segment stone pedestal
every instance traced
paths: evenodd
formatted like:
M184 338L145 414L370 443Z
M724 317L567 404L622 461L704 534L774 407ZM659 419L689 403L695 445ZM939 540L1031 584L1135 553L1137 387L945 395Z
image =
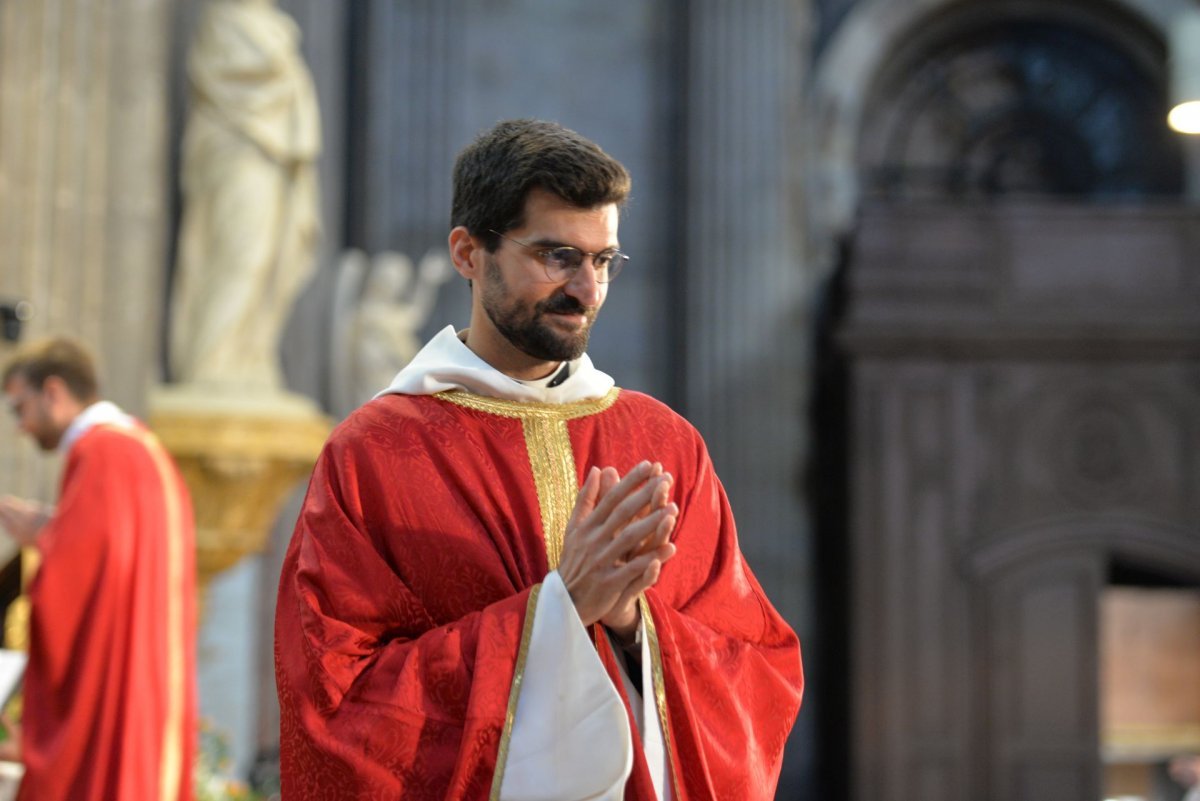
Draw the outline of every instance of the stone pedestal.
M239 396L194 386L165 386L150 394L149 424L176 461L191 494L196 520L197 574L201 596L210 579L248 555L263 551L271 528L289 491L309 474L333 424L305 397L286 393L269 395Z

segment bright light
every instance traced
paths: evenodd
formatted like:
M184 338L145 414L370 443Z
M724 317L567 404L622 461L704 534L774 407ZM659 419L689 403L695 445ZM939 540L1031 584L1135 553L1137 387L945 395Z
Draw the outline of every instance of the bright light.
M1175 131L1186 134L1200 134L1200 100L1181 103L1174 107L1168 115L1168 123Z
M1173 19L1169 32L1169 102L1174 106L1168 116L1168 124L1176 131L1187 134L1200 134L1200 7L1193 7L1180 13Z

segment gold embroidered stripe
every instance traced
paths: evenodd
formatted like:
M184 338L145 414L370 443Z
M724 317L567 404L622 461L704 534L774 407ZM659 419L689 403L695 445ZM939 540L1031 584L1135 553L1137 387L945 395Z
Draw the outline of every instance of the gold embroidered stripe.
M537 584L532 587L526 609L526 614L513 678L506 710L505 721L498 752L496 766L489 798L493 801L498 801L508 754L515 715L524 673L541 584Z
M645 626L648 648L651 656L653 689L655 700L664 740L664 745L674 791L672 795L676 798L680 798L679 783L673 754L665 689L663 664L657 632L649 605L644 595L639 597L639 606Z
M578 476L567 424L569 420L602 412L612 406L620 392L614 387L602 398L574 403L555 404L509 401L458 391L439 393L437 398L474 410L521 421L537 497L548 566L550 570L556 569L560 560L565 530L578 490ZM494 801L498 799L509 748L511 733L520 692L540 584L531 593L516 668L510 694L490 797Z
M565 529L579 489L577 471L567 424L568 420L601 412L610 407L617 399L620 390L614 388L600 399L564 404L553 404L509 401L460 392L441 393L436 397L468 408L521 420L537 496L548 568L555 570L560 560Z
M522 420L528 454L536 486L548 565L549 570L555 570L560 562L566 526L574 506L574 500L579 488L571 443L565 420L533 417Z
M138 430L114 429L133 436L141 442L153 459L162 489L166 509L167 583L166 633L167 637L167 705L160 758L160 798L167 801L178 797L182 774L182 747L184 739L184 715L185 677L184 654L185 623L182 599L184 578L183 529L182 505L171 464L162 446L152 434Z

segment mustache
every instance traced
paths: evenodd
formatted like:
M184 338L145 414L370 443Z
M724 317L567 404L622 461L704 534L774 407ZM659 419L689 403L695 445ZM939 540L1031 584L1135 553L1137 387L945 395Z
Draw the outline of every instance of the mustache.
M576 299L564 293L553 296L538 304L540 313L584 314L590 316L594 315L594 309L585 306Z

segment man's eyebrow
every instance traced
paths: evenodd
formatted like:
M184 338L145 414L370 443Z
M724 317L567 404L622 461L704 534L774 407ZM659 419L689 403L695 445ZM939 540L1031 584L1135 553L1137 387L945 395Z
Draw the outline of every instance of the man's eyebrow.
M544 238L544 239L533 240L526 243L529 247L548 248L569 247L575 249L580 249L568 243L557 240Z
M566 247L584 252L582 248L577 245L552 239L540 239L529 241L525 243L528 247L549 249L554 248ZM620 249L619 245L609 245L596 253L602 253L607 251Z

